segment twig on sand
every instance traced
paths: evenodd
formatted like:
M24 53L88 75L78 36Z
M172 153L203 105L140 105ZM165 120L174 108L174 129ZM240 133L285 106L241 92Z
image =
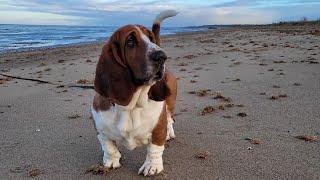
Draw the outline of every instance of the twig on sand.
M2 73L0 73L0 75L5 76L3 77L8 77L16 79L24 80L28 81L32 81L42 83L54 85L56 85L60 88L62 87L75 88L90 89L94 89L94 86L92 85L82 85L70 84L66 85L60 84L45 80L33 78L28 78L19 76L15 76Z
M24 80L33 81L43 83L57 85L59 85L52 82L44 80L32 78L28 78L17 76L10 75L6 74L0 73L0 75L7 77L10 77L11 78Z

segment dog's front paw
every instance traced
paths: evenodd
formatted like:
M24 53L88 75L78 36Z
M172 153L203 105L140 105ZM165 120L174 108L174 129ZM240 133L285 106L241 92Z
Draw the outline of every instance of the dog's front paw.
M112 154L105 154L103 159L104 165L106 168L111 169L115 169L120 167L121 166L120 162L121 154L118 152L116 152Z
M148 147L147 152L147 156L145 161L141 168L139 169L138 174L142 174L142 172L144 176L150 176L158 174L162 171L163 171L163 164L162 155L164 150L164 146L158 146L153 144L149 144Z
M117 158L113 158L115 159L108 159L104 162L104 166L109 169L115 169L121 167L121 165L119 161L121 160Z
M142 166L139 170L138 174L142 174L142 172L144 176L150 176L155 175L163 171L163 165L162 161L160 162L153 162L149 160L146 160Z

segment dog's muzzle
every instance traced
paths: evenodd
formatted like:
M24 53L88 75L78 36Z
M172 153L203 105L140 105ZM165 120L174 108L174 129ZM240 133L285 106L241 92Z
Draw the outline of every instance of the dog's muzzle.
M153 79L157 81L162 79L162 78L164 74L164 64L167 59L167 56L165 52L161 50L156 50L150 54L150 59L153 61L154 65L154 75Z

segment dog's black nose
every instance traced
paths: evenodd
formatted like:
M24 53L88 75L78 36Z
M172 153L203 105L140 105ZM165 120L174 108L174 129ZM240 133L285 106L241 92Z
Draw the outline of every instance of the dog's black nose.
M158 51L155 51L150 54L150 58L155 61L164 62L167 58L167 56L164 51L160 50L156 50Z

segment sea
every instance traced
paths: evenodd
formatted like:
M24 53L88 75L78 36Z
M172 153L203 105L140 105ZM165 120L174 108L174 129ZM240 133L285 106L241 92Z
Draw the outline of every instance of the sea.
M0 24L0 53L14 51L33 50L39 48L69 45L91 43L102 41L106 41L109 36L119 27L117 26L73 26L51 25L30 25ZM162 27L161 32L162 35L166 35L179 33L190 32L203 31L209 29L205 27Z

